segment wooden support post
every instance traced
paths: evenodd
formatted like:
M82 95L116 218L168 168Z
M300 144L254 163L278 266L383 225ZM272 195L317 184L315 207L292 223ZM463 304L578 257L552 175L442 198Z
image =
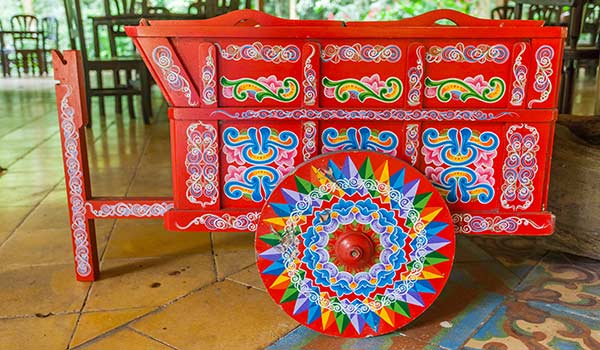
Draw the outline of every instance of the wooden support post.
M98 278L99 270L94 221L86 217L86 200L91 197L87 156L85 126L87 122L87 106L86 101L82 93L85 89L82 65L82 58L79 51L69 50L62 55L57 51L53 51L54 76L58 81L56 88L56 94L67 195L72 243L76 270L76 278L80 281L92 281Z

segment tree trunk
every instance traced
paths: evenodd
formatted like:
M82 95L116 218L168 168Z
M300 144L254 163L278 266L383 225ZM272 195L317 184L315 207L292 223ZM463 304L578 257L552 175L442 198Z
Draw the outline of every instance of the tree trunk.
M542 241L545 245L552 249L589 257L600 259L600 145L600 118L594 117L580 117L560 116L555 135L549 194L549 208L556 216L556 229L555 234Z

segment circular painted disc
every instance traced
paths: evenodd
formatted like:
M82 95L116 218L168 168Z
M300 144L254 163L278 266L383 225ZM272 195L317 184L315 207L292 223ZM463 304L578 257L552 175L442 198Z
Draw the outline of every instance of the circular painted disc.
M420 315L437 298L448 278L454 257L455 241L451 215L440 195L423 175L407 164L395 158L374 152L357 151L333 153L314 158L298 167L280 182L263 208L256 236L257 264L263 282L272 298L290 315L299 322L316 331L330 335L346 337L363 337L385 334L404 326Z

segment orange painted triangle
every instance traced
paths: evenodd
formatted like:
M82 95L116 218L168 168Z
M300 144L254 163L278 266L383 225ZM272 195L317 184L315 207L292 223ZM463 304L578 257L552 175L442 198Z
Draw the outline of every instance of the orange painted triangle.
M274 227L281 228L285 227L285 222L287 218L275 217L271 217L273 218L267 218L262 221L273 225Z
M442 278L445 276L434 266L429 266L422 269L421 275L419 279L433 279Z
M424 222L428 223L434 220L437 216L442 210L444 208L438 207L434 207L430 208L424 208L422 212L421 213L421 220Z
M277 278L270 287L270 289L286 289L289 285L290 279L285 272L281 274Z
M375 177L378 181L389 185L389 178L390 180L389 173L389 165L387 159L375 172Z
M387 323L391 326L394 327L395 323L395 313L393 310L389 310L385 307L383 307L379 312L379 316Z
M328 309L322 308L321 311L322 327L323 331L324 331L330 327L331 325L335 323L335 318L332 311Z

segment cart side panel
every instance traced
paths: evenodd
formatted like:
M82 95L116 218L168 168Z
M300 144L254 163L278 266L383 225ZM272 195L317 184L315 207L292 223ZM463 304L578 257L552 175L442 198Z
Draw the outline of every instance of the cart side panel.
M196 72L188 72L187 69L191 62L197 63L200 41L195 43L193 52L196 57L190 61L188 57L179 58L182 55L189 54L188 50L172 45L169 39L161 37L152 37L150 38L137 38L135 42L143 57L154 79L160 87L163 94L171 106L183 107L196 107L200 106L200 99L197 86Z
M487 39L453 41L445 40L433 40L428 42L425 55L424 106L432 108L446 108L450 107L463 108L498 108L507 107L510 96L509 86L511 79L511 57L514 53L512 49L515 41Z
M220 151L221 164L222 202L224 208L260 208L275 186L282 178L304 159L302 147L303 139L303 133L306 129L300 121L255 122L235 121L222 121L220 136L223 145Z
M498 123L437 123L429 122L423 124L420 151L423 161L419 169L434 183L453 211L480 210L489 210L498 208L499 196L496 185L501 177L502 158L501 137L503 133L503 125Z
M558 104L558 93L560 80L560 73L562 69L562 51L563 44L562 40L552 39L533 39L531 44L532 48L532 57L529 69L527 108L556 108Z
M321 72L322 76L320 82L322 86L321 106L332 108L346 108L357 107L364 108L375 107L398 108L404 105L409 85L406 80L406 57L408 44L408 40L383 40L379 39L333 40L321 40Z
M218 122L201 120L172 120L172 126L174 130L172 134L173 160L173 175L174 195L176 208L185 209L201 209L206 210L219 208L220 203L219 186L219 143L218 133L219 127ZM198 115L202 114L200 109Z
M498 177L500 183L500 210L505 211L519 212L530 211L544 211L545 189L544 185L546 178L548 160L551 154L547 152L551 144L551 129L552 123L522 123L506 124L502 136L502 146L506 152L502 163L502 175Z

